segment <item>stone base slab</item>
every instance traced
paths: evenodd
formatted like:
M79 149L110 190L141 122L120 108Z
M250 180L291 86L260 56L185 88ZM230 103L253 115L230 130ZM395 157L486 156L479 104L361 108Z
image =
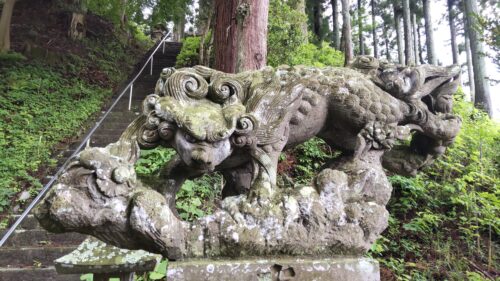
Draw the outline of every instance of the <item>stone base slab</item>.
M203 281L207 280L222 281L226 280L237 281L340 281L380 281L379 265L377 261L369 258L361 257L339 257L337 258L322 259L304 258L282 258L231 260L188 260L169 263L167 274L167 280L172 281Z

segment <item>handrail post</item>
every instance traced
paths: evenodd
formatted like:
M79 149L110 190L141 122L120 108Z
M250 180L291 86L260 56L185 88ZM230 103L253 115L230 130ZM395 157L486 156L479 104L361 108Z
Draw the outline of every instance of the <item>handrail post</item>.
M164 55L165 51L165 44L166 40L164 40L166 39L162 40L162 45L163 43L162 48L162 52Z
M128 109L130 112L132 103L133 87L133 83L130 84L129 93L129 100Z
M151 55L150 73L150 75L153 75L153 63L154 53L152 57Z

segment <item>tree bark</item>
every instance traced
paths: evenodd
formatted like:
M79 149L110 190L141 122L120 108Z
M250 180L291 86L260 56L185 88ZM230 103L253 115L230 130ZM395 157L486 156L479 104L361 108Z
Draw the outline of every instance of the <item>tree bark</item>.
M321 27L322 23L322 10L321 1L317 0L314 0L312 9L313 15L313 32L318 40L318 42L321 42L323 38L322 37Z
M412 29L413 45L414 61L417 66L418 64L418 43L417 24L417 17L415 13L413 13L412 16Z
M301 14L305 16L306 16L306 5L305 0L296 0L294 9ZM301 24L301 25L300 29L303 37L303 40L306 44L308 41L308 31L307 20Z
M434 41L433 32L433 28L431 14L431 6L430 8L431 3L430 0L422 0L425 23L426 47L427 45L427 55L428 63L431 64L436 65L437 63L437 59L435 53Z
M126 10L127 0L120 0L121 5L120 10L120 25L121 29L125 29L127 20L126 14Z
M333 29L332 36L332 43L334 48L338 50L340 50L340 41L339 22L339 15L338 4L338 0L331 0L332 12Z
M362 0L358 0L357 2L358 22L358 30L359 54L361 55L365 55L364 45L363 26L363 11Z
M404 24L405 58L405 64L409 66L410 66L415 64L413 50L413 42L411 24L410 11L409 0L403 0L403 20Z
M69 37L73 40L80 40L84 38L85 36L86 31L85 26L85 14L77 12L73 12L72 15L71 23L70 24L70 28L68 32Z
M375 16L375 0L371 0L371 5L372 23L372 35L373 41L374 57L377 58L379 57L378 52L379 54L378 48L378 44L377 31L376 33L377 26Z
M392 61L391 55L390 52L390 46L389 37L387 33L388 27L386 26L384 26L383 30L383 34L385 45L385 55L388 62Z
M250 70L256 70L266 66L267 50L267 34L268 22L269 0L253 0L246 2L241 0L239 8L240 10L248 6L249 12L247 16L242 16L240 12L237 17L238 23L238 51L236 72L240 72Z
M423 55L423 50L421 36L421 31L420 33L421 28L421 24L419 22L417 25L418 47L418 51L420 64L425 64L425 61Z
M447 2L448 14L449 23L451 40L451 46L452 52L453 64L458 64L458 48L456 38L455 14L453 10L453 5L454 7L455 0L448 0Z
M396 36L397 43L398 59L399 64L403 65L404 63L403 44L403 38L401 28L401 16L400 14L395 12L395 16L394 18L395 22Z
M215 22L214 39L215 57L214 68L223 72L234 73L236 70L237 54L237 34L236 11L238 4L238 0L215 0Z
M465 6L467 30L469 35L470 46L472 59L473 70L474 74L475 94L474 103L476 107L484 109L491 117L493 112L492 107L490 94L489 83L485 75L486 71L485 66L483 45L480 40L480 36L475 28L475 27L479 25L477 21L478 9L476 0L464 0Z
M467 30L467 28L465 28L464 36L465 38L465 47L467 66L468 77L469 83L470 97L470 101L474 103L475 99L475 92L474 75L472 61L470 43L469 36Z
M341 0L342 8L343 26L342 30L342 34L344 41L344 46L345 60L344 65L349 65L352 60L353 56L352 41L351 33L351 29L350 12L349 14L350 6L350 1L348 0Z
M13 14L13 10L16 0L6 0L3 5L2 12L0 19L0 53L8 52L10 49L10 29L12 14Z
M180 41L184 38L185 32L184 33L186 19L184 18L186 17L180 17L178 21L176 22L174 22L174 41Z
M199 27L202 28L202 34L200 39L199 52L199 63L202 65L209 67L210 54L209 49L205 48L206 47L205 42L211 26L212 24L212 20L214 12L212 4L211 0L206 6L207 11L205 11L205 15L206 17L207 18L203 19L203 24Z
M256 0L252 1L244 0L215 0L215 30L214 34L215 54L215 68L222 71L232 73L250 70L254 70L262 68L266 64L267 50L267 26L268 18L269 0Z

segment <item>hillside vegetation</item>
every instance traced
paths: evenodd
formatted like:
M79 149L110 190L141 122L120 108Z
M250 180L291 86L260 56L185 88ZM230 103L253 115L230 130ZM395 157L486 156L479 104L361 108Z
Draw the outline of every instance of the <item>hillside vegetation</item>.
M40 179L49 175L56 162L53 153L57 148L63 148L83 132L90 117L100 110L104 102L109 99L120 83L126 79L151 44L149 41L139 41L103 18L89 13L86 20L89 35L81 41L73 41L67 37L67 25L63 12L55 8L46 8L46 1L18 1L12 20L12 44L14 52L0 55L0 212L17 210L30 200L25 193L20 202L15 195L23 191L27 191L34 196L41 186Z

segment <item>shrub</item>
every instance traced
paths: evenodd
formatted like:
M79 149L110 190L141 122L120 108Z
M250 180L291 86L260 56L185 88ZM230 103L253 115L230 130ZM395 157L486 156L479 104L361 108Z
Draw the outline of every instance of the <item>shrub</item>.
M176 67L190 67L199 64L199 47L201 38L198 36L190 37L184 38L182 42L183 44L181 50L176 59Z

